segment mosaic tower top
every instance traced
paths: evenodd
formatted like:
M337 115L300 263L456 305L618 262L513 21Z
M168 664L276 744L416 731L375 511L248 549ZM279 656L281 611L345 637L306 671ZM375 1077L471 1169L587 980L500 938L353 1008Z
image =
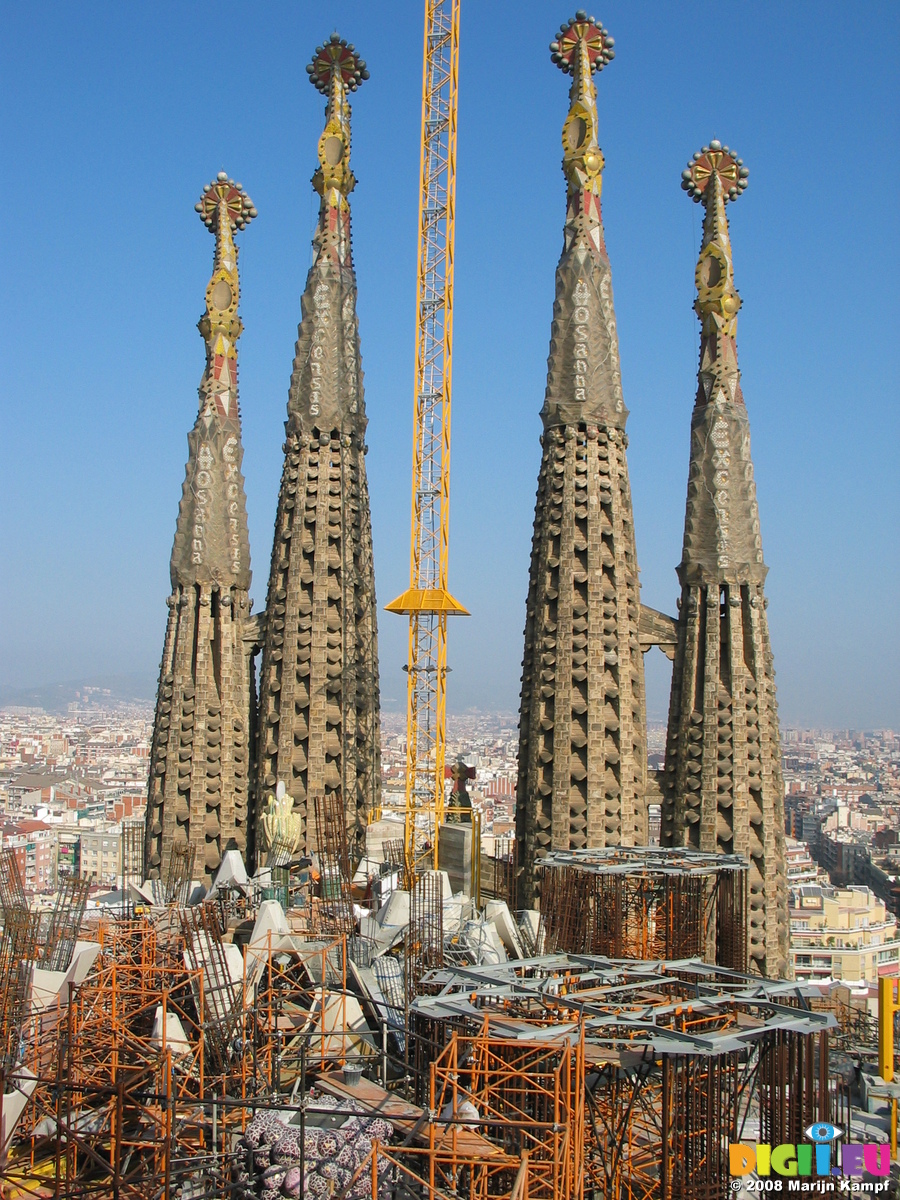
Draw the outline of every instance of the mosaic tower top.
M702 325L698 384L692 428L691 465L682 567L682 580L732 580L765 579L765 574L745 403L741 387L736 338L738 312L742 303L735 286L726 204L737 199L748 186L749 171L734 150L714 139L695 154L682 175L682 188L705 209L702 242L695 273L697 295L694 307Z
M597 95L593 77L614 58L614 40L600 22L580 9L571 20L562 25L550 48L552 61L571 78L569 110L562 128L563 170L567 183L567 205L563 250L558 267L545 400L542 415L545 427L579 425L623 429L628 415L623 399L609 260L605 243L600 202L604 159L598 140Z
M204 583L248 590L250 583L250 560L245 498L241 464L242 455L238 390L237 343L243 328L238 309L240 295L237 250L233 235L253 221L258 212L244 189L222 171L205 189L194 209L216 238L213 271L205 292L206 308L197 325L206 344L206 362L199 389L199 410L195 426L188 436L189 458L170 565L172 588Z

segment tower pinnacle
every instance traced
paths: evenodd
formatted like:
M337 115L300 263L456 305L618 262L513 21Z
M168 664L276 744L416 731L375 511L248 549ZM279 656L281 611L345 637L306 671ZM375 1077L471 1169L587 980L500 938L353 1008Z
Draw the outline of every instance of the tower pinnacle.
M551 59L572 77L569 111L563 126L563 169L567 182L567 207L562 255L557 271L557 291L551 335L547 388L542 416L546 427L576 421L614 424L623 430L628 415L622 393L610 267L604 236L600 199L604 159L597 140L598 122L593 75L614 57L613 40L599 23L580 12L559 31L558 39L551 44Z
M682 174L682 188L697 202L703 203L705 210L703 238L695 276L698 293L695 309L703 324L704 336L721 332L733 338L736 333L736 318L741 302L734 287L732 257L725 207L727 201L737 199L748 184L749 171L735 153L715 139L693 155L692 161Z
M534 864L549 850L646 843L647 837L644 675L639 633L640 595L625 436L627 413L623 398L610 266L603 232L600 197L604 160L599 145L594 75L613 58L613 41L600 23L580 10L551 43L551 59L572 78L569 109L563 127L563 169L568 185L563 247L557 270L544 405L541 414L544 427L526 615L519 735L520 739L516 821L521 865L519 904L527 907L535 898Z
M195 426L189 435L189 459L171 560L172 587L205 583L249 589L250 581L246 504L239 466L242 458L238 393L237 342L243 327L237 312L239 296L238 256L233 232L244 228L256 215L256 209L241 186L222 172L205 189L195 209L216 238L213 271L205 292L206 308L197 325L206 344L206 363L199 389L200 406Z
M786 896L783 789L773 663L763 589L766 576L751 455L749 421L741 390L736 345L737 312L742 304L734 285L732 255L725 205L746 189L749 172L735 152L715 139L698 151L682 175L682 188L705 207L703 238L695 274L697 296L694 307L702 325L697 391L691 425L691 445L682 559L677 572L682 588L669 711L661 843L749 856L749 961L764 975L782 975L787 969L788 918Z
M303 319L298 332L288 406L288 430L297 429L329 435L333 429L363 437L366 426L356 320L356 282L353 267L349 195L357 182L349 166L351 143L351 109L348 98L370 74L352 44L333 33L329 41L317 47L307 71L315 88L327 97L325 126L317 144L318 165L312 177L312 185L320 197L319 220L313 236L313 261L301 301Z
M598 201L597 216L599 221L599 205L604 159L598 143L598 123L595 86L592 78L593 72L599 72L614 56L614 40L595 18L580 10L569 22L561 26L557 40L550 44L551 58L563 72L571 75L570 109L563 127L563 169L568 182L570 198L588 190Z
M682 570L688 577L718 578L735 569L741 577L765 578L755 491L749 455L749 427L745 443L727 445L732 409L739 415L744 412L736 343L737 315L742 303L735 287L726 203L737 198L747 187L749 172L735 152L714 139L695 154L682 175L682 188L705 208L702 243L695 272L697 295L694 306L701 323L701 344L695 417L715 414L711 428L712 443L692 460L705 473L704 486L690 488ZM747 472L735 469L746 458Z
M319 166L313 176L313 185L326 203L341 208L341 197L346 197L354 188L356 182L349 165L351 136L350 131L350 107L347 97L348 93L357 90L362 81L370 78L365 62L358 55L353 45L333 32L330 40L317 48L311 63L306 68L312 83L320 92L328 97L325 128L318 142Z
M249 748L255 713L249 620L250 554L243 478L236 342L240 336L238 255L233 236L256 216L256 210L242 186L222 172L205 189L195 209L216 240L213 271L205 292L206 308L197 325L206 343L206 362L199 389L199 411L188 437L189 452L171 559L172 585L152 741L146 832L146 866L157 878L166 868L174 844L188 842L197 848L199 870L211 880L226 849L249 849Z
M327 99L324 129L318 141L318 165L311 181L320 198L319 218L313 239L313 259L304 288L288 398L284 462L269 580L265 639L260 676L258 807L261 814L278 783L284 783L301 823L301 846L312 848L314 799L334 793L343 799L353 854L363 853L368 814L380 806L380 746L375 591L365 453L366 419L356 306L357 287L352 259L349 195L356 182L349 165L351 138L349 96L369 74L353 46L335 34L317 48L307 71L313 84ZM260 828L261 851L269 850Z
M201 411L214 412L217 408L223 418L234 417L231 411L232 391L236 386L236 343L244 327L237 313L240 294L236 249L233 236L235 230L245 228L258 214L246 192L222 171L215 181L205 186L201 200L194 206L203 222L215 236L216 242L213 273L206 290L206 310L197 325L207 345L207 367L201 386Z

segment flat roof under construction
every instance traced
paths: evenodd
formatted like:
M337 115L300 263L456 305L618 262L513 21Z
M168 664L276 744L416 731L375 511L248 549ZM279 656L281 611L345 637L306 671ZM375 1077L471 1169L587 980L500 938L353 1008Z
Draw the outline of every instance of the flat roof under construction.
M745 871L749 869L749 861L740 854L718 854L681 847L616 847L549 851L536 862L537 869L570 867L593 874L659 875L712 875L722 871Z
M506 1024L535 1018L547 1024L542 1036L553 1038L565 1027L584 1019L586 1041L611 1048L627 1041L635 1051L642 1046L656 1054L717 1055L738 1050L779 1029L801 1034L826 1033L837 1027L832 1013L811 1010L807 998L817 993L814 988L732 971L693 958L674 962L644 962L585 955L555 954L490 966L458 967L431 972L423 982L440 991L417 997L410 1008L418 1015L438 1021L466 1018L478 1022L491 1015L496 1037ZM535 1036L530 1024L530 1032L511 1036Z

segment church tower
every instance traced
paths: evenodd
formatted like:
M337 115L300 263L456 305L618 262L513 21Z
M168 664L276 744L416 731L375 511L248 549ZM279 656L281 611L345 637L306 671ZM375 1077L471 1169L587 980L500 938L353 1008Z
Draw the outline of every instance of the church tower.
M313 801L317 795L340 794L345 809L351 856L362 853L369 814L380 802L380 740L376 616L369 501L365 465L366 421L356 308L357 287L352 259L349 196L356 182L350 168L350 105L347 98L369 74L353 47L335 34L316 53L307 70L315 87L327 97L325 127L318 144L318 164L312 182L321 199L311 265L301 303L302 313L289 392L284 461L270 570L260 685L258 806L261 813L280 781L294 801L293 814L299 818L299 845L308 846L312 839Z
M747 186L748 171L734 151L714 140L697 153L683 174L683 188L705 207L702 245L696 270L696 310L701 322L699 380L691 426L690 461L682 560L678 569L681 597L669 714L661 837L663 844L749 856L749 959L754 969L770 976L783 976L788 966L788 924L784 832L784 800L773 662L766 617L765 576L747 413L741 388L736 345L737 315L741 302L734 286L726 202L735 200Z
M543 432L527 604L521 701L517 820L520 872L519 904L529 906L535 898L534 863L550 849L643 844L647 841L644 670L639 636L640 596L625 434L627 411L623 400L610 265L605 243L600 201L604 159L599 146L596 92L592 77L613 58L613 40L600 25L579 11L551 44L552 59L571 79L570 108L562 130L563 169L567 182L567 213L562 254L557 269L545 402L542 410Z
M164 874L173 842L192 843L196 848L196 870L209 883L227 849L246 850L248 841L249 763L254 705L248 589L251 579L238 391L236 344L243 327L238 315L239 281L234 231L244 229L257 212L243 188L220 172L195 207L215 238L214 269L206 291L206 310L198 325L206 344L206 365L199 391L199 415L188 437L189 453L170 566L172 587L152 739L145 844L146 870L152 878Z

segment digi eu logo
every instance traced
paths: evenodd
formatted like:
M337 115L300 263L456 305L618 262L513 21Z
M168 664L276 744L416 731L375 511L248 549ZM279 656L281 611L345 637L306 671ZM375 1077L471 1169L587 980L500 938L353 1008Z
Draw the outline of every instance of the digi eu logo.
M788 1191L887 1191L888 1181L864 1183L859 1182L864 1174L887 1177L890 1173L891 1159L889 1144L848 1142L841 1147L831 1145L843 1135L841 1130L826 1122L818 1122L805 1129L806 1143L787 1143L774 1146L764 1143L753 1144L729 1143L729 1167L732 1178L732 1190L763 1191L782 1191L786 1179ZM754 1171L756 1177L748 1178Z

